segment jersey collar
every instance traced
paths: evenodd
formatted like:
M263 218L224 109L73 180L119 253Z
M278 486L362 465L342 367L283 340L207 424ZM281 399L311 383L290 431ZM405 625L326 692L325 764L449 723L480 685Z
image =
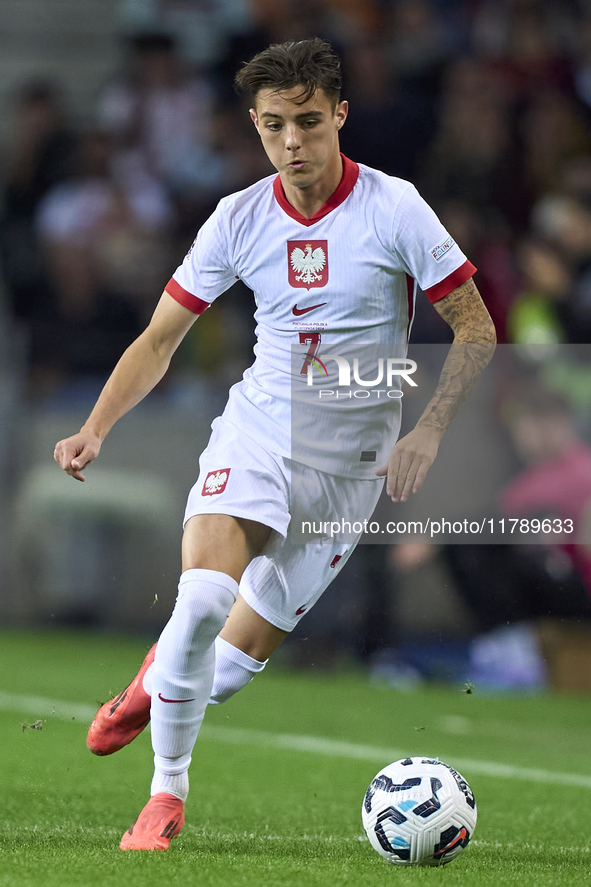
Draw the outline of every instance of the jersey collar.
M275 197L279 205L289 216L305 226L310 226L324 217L337 207L348 197L356 183L359 175L359 165L341 153L343 164L343 173L339 184L336 189L321 208L310 218L305 217L290 204L286 197L280 176L276 176L273 183L273 189Z

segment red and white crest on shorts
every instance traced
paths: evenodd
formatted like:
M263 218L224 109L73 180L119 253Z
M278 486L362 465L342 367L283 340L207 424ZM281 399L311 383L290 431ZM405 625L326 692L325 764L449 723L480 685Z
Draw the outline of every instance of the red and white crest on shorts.
M299 240L297 241L287 241L288 271L289 285L296 288L304 288L308 290L314 287L322 287L326 285L329 279L327 240Z
M222 493L225 489L227 484L231 468L225 468L211 471L207 474L202 491L202 496L208 496Z

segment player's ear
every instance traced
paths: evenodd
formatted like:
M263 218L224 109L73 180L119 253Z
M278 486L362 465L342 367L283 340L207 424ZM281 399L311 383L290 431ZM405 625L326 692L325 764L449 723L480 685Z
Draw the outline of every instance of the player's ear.
M257 113L256 108L252 108L250 109L249 110L249 114L253 123L255 126L258 132L260 133L259 126L258 114Z
M342 128L347 118L348 114L348 101L342 101L337 104L335 111L335 115L337 122L338 129Z

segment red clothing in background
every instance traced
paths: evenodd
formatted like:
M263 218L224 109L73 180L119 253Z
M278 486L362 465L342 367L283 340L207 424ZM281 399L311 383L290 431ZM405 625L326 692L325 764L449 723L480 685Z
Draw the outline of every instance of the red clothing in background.
M542 513L565 520L572 519L574 527L573 533L568 536L569 541L561 541L559 546L568 556L591 594L591 556L582 545L575 544L573 540L577 538L585 508L591 506L591 449L584 443L577 441L558 456L524 470L502 490L499 496L499 508L506 517L523 517Z

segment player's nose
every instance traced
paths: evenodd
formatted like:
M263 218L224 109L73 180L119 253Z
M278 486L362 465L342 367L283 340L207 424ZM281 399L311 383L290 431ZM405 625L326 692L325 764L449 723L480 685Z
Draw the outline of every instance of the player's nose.
M287 126L286 131L286 137L285 146L290 150L297 150L300 146L301 141L299 135L299 130L297 126Z

